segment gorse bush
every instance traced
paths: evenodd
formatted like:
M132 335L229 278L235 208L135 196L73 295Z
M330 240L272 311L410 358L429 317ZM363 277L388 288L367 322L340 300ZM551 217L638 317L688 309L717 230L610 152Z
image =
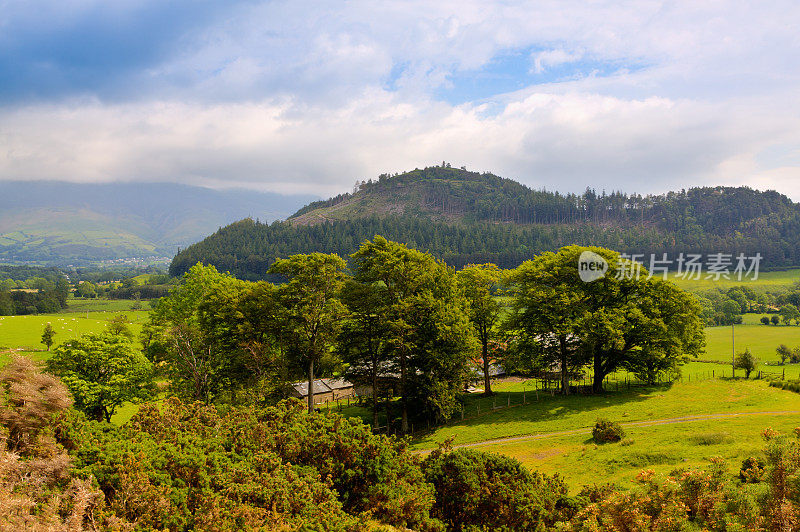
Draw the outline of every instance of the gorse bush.
M625 433L621 426L617 423L607 420L600 419L596 421L592 431L592 437L596 443L612 443L621 441L625 437Z
M434 500L433 487L424 480L416 458L408 453L403 442L373 434L361 421L317 413L308 414L298 401L288 401L264 410L240 408L221 411L201 403L185 404L174 398L166 401L161 407L146 404L126 426L110 430L98 423L85 423L80 429L84 443L75 452L79 472L94 476L106 496L109 508L117 515L143 529L198 530L256 530L265 523L274 523L274 528L293 530L304 525L314 530L364 530L368 520L422 530L439 530L442 526L428 515Z
M739 474L739 477L742 482L749 483L758 483L764 478L766 462L763 459L755 457L747 457L742 463Z
M559 508L566 505L567 488L559 476L549 476L529 472L515 459L495 454L466 449L459 449L454 451L438 450L431 453L422 464L426 479L435 487L436 501L433 508L433 515L445 522L449 530L459 531L472 530L543 530L560 520Z

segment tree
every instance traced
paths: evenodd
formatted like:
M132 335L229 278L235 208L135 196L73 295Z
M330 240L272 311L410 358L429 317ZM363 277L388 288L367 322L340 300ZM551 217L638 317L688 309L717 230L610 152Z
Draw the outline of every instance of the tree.
M779 314L781 318L785 325L790 325L793 320L800 320L800 312L796 306L790 303L787 303L780 308Z
M789 347L784 344L780 344L776 351L777 354L781 361L782 366L788 358L789 360L792 355L792 351Z
M42 342L47 348L48 353L54 342L54 337L57 333L49 321L45 326L43 332L41 336L41 344Z
M760 320L760 322L764 325L769 325L770 321L770 318L767 316L763 316Z
M555 253L546 253L524 263L513 272L510 281L513 286L514 296L511 311L503 327L515 338L515 349L517 356L531 356L535 359L529 362L529 366L548 372L556 365L561 375L561 392L565 395L569 394L570 372L586 363L585 350L581 350L580 336L576 333L587 316L588 309L583 303L583 295L574 281L575 265Z
M456 284L453 270L427 254L387 240L379 235L372 240L364 242L358 251L352 255L356 282L369 285L378 284L383 286L381 308L386 319L388 331L386 336L391 346L390 368L397 373L401 407L401 430L406 433L409 428L408 415L409 405L413 401L419 412L440 418L450 415L456 408L456 395L464 383L468 359L477 343L467 315L468 304Z
M106 331L115 336L124 336L128 338L133 338L133 334L130 328L130 321L125 314L118 314L109 320L106 326Z
M59 376L73 395L76 407L93 419L109 421L119 406L127 402L137 402L149 399L154 393L152 365L127 337L101 333L99 334L88 334L62 344L55 349L53 357L46 362L48 370Z
M551 305L547 312L553 314L549 319L554 324L563 322L564 327L559 333L580 343L580 348L591 357L593 371L593 390L597 393L601 391L604 377L622 367L652 381L657 373L674 367L689 356L700 354L704 345L700 307L692 296L668 282L646 277L646 272L608 249L569 246L548 257L551 267L563 272L557 285L546 294L561 298L566 304ZM583 282L579 275L579 259L584 252L589 252L607 262L609 267L603 276L590 282ZM549 286L534 279L529 286L521 285L515 294L515 307L525 308L525 299L536 287ZM519 270L531 269L533 265L522 265ZM526 334L536 337L538 331L532 330Z
M483 264L479 265L469 265L456 274L456 278L469 304L469 317L481 344L481 356L484 378L484 395L492 395L490 373L489 345L497 336L496 327L502 312L502 308L497 298L501 289L504 279L504 272L494 264Z
M93 298L97 297L97 293L94 285L90 282L86 281L81 281L77 286L75 290L77 296L85 298Z
M286 259L278 259L268 271L272 274L283 274L289 281L279 288L279 298L287 311L287 317L291 325L298 350L306 364L308 381L308 411L314 412L314 390L315 368L331 348L340 328L346 309L338 297L344 282L346 262L337 255L329 255L318 253L293 255Z
M385 286L377 283L361 283L349 278L342 291L342 300L348 309L348 317L344 322L340 335L339 344L344 360L348 365L347 378L356 385L367 386L372 389L372 424L374 429L378 428L378 416L381 379L386 373L386 365L390 358L391 350L390 332L385 305L387 300Z
M197 264L185 274L180 284L172 289L168 296L164 297L150 314L150 319L144 330L148 353L164 357L164 370L170 381L170 387L181 397L208 403L217 399L224 394L231 394L246 382L250 373L242 359L242 353L231 346L236 346L234 334L238 302L247 284L229 275L219 273L214 267ZM163 362L159 358L153 362Z
M780 321L780 317L777 315L773 314L770 318L770 323L771 321L772 325L778 325L778 324Z
M743 352L736 355L735 360L735 369L741 369L745 371L745 377L749 378L751 373L756 369L758 362L754 355L750 352L749 348Z
M287 315L288 311L278 299L280 290L274 285L264 281L247 284L231 312L224 313L232 320L232 331L235 337L231 343L231 348L239 349L242 353L243 366L250 372L250 393L256 393L255 400L285 398L287 394L287 385L297 377L301 377L305 373L292 366L292 362L299 359L298 348L293 341L293 332L292 325Z

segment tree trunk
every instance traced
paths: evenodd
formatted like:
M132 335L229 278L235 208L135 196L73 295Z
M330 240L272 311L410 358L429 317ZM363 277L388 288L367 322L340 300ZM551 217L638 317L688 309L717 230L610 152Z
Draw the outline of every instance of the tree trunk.
M488 340L485 336L482 340L482 355L483 361L484 383L484 395L492 395L490 376L489 370L488 351Z
M566 337L562 335L559 338L561 374L562 395L569 395L569 386L568 363L568 356L566 342Z
M403 433L407 433L409 428L408 419L407 403L406 384L406 356L404 351L401 355L401 374L400 378L401 406L401 430Z
M308 374L308 413L314 413L314 362L313 358L309 361Z
M373 427L376 431L379 427L378 418L378 413L379 405L378 398L377 375L377 364L374 364L373 367L374 368L372 378L372 400L373 406L372 410L373 418Z
M593 393L603 393L603 381L604 377L602 363L601 351L596 348L593 351L593 382L592 389Z

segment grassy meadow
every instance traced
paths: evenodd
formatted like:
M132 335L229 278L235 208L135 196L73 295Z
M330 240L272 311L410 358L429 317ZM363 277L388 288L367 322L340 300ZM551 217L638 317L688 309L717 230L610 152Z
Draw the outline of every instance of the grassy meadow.
M727 460L733 473L744 458L758 452L762 446L760 431L767 427L787 431L800 424L800 395L768 387L765 381L731 379L705 379L668 385L611 391L603 395L563 397L540 393L537 399L529 392L524 406L521 391L526 382L497 383L498 404L504 406L511 399L512 408L491 409L493 399L485 398L487 409L480 415L426 432L413 440L413 448L424 452L451 438L453 446L465 445L514 457L533 470L564 475L572 487L593 483L598 477L624 485L643 467L666 472L678 467L701 465L713 456L721 456ZM591 426L599 417L623 423L627 438L618 444L595 445L591 438Z
M669 279L678 286L683 289L690 291L703 291L718 288L725 290L733 287L742 285L750 287L758 291L774 290L788 287L800 281L800 269L790 269L788 270L759 272L758 279L752 280L748 278L744 278L740 281L734 278L714 280L705 278L705 274L699 279L684 279L674 274L669 275Z

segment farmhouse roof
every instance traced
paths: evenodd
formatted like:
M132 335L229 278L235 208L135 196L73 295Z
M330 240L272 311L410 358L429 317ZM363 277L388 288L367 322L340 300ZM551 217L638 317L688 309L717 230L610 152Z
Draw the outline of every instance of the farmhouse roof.
M292 384L291 386L300 396L304 397L308 396L308 385L307 381ZM332 391L323 380L314 380L314 394L324 393Z
M352 383L344 379L340 378L327 378L322 380L331 390L335 390L349 388L353 387Z

